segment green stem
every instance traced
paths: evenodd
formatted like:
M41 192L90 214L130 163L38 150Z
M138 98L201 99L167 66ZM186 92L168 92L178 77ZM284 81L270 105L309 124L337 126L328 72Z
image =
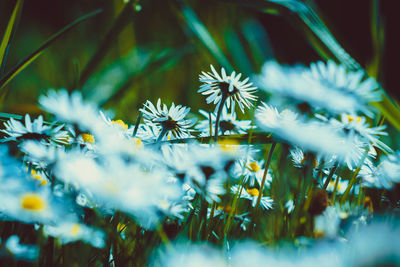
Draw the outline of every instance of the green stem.
M266 162L261 184L257 201L255 208L255 210L256 212L260 204L265 183L269 167L272 157L274 150L276 146L276 142L273 142L269 151Z
M337 168L336 164L331 170L323 186L323 188L325 191L328 186Z
M220 117L222 112L223 106L224 106L227 99L227 95L223 93L222 96L220 104L218 110L215 125L215 129L214 142L216 143L218 140L218 135L219 125Z
M157 139L156 143L160 143L162 139L165 135L167 133L167 129L163 128L163 129Z
M134 129L132 136L135 137L137 133L141 119L143 115L143 113L141 112L139 112L139 116L138 114Z

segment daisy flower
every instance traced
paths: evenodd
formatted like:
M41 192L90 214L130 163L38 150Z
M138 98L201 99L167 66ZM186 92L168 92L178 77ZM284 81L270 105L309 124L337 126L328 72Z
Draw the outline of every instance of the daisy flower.
M381 141L379 139L380 136L387 136L386 127L384 124L383 126L371 127L367 122L365 117L345 114L341 114L340 120L333 118L328 119L318 114L317 113L316 117L331 124L333 126L347 133L352 134L358 138L363 142L367 143L384 151L388 153L393 152L391 148Z
M65 244L78 241L82 241L91 245L98 248L103 248L105 245L105 233L101 230L89 227L83 224L75 222L63 222L56 225L45 225L43 230L46 235L52 236L58 238L62 244Z
M47 96L39 96L39 105L46 111L55 115L59 120L79 126L77 127L84 132L88 131L94 134L98 132L101 133L105 123L100 117L97 108L94 104L88 103L84 101L80 92L75 91L69 94L67 90L63 89L58 91L53 90L49 91Z
M174 138L181 138L190 137L193 130L190 128L196 123L196 118L189 119L185 119L186 115L190 112L190 108L179 105L175 106L174 102L169 109L164 103L162 106L160 98L158 99L156 107L152 102L148 101L144 104L144 108L140 109L143 114L144 119L146 124L151 124L155 125L158 129L160 133L159 138L158 136L159 141L163 139L167 133L171 133Z
M236 161L232 172L234 176L240 178L243 174L243 181L244 183L249 182L249 186L253 187L254 185L255 187L255 181L257 181L259 186L261 184L265 169L264 168L264 160L257 161L249 157L248 156L247 160L243 160L243 159ZM269 186L272 180L271 170L269 168L266 178L265 182L265 186Z
M361 70L355 71L349 71L342 65L337 65L334 61L330 60L326 63L319 61L315 63L311 63L309 71L306 75L310 75L314 79L324 85L328 88L352 95L358 99L362 104L366 104L369 102L377 102L381 100L381 93L379 90L379 85L374 78L370 77L364 79L365 72Z
M228 113L228 109L224 105L219 123L219 130L220 134L226 135L235 134L246 134L249 129L251 129L251 120L238 120L235 112ZM209 117L209 113L203 110L199 110L199 113L207 119L201 121L196 125L196 129L201 132L200 136L210 136L214 134L215 130L216 114L211 112L211 123ZM212 131L210 134L210 122Z
M70 212L70 207L67 200L53 195L48 187L38 187L33 183L28 182L27 178L22 177L17 180L13 177L2 181L2 186L0 189L0 201L5 204L0 207L0 217L4 220L16 220L28 223L53 223L70 218L75 218L74 214Z
M297 114L291 111L287 110L280 112L275 108L274 108L264 103L258 109L256 113L256 119L260 127L277 138L281 139L285 142L292 144L301 148L301 149L320 154L324 156L330 156L335 155L340 160L348 162L354 162L358 163L361 159L363 150L357 145L353 137L340 132L331 125L315 120L311 120L307 121L300 118L299 119Z
M20 238L15 235L11 235L7 240L4 245L4 246L10 254L11 253L14 258L19 259L31 261L35 261L39 256L39 247L35 245L29 245L20 243Z
M53 129L53 125L44 125L43 117L39 116L38 118L31 121L29 114L26 114L24 122L25 124L12 118L8 121L4 123L6 129L0 130L10 136L3 141L16 140L18 141L23 140L38 140L42 141L59 143L64 144L69 144L69 136L68 132L60 130L64 127L64 125L60 125L54 128Z
M248 83L249 77L240 82L241 74L237 74L233 71L228 77L224 68L221 68L221 75L216 71L214 67L210 65L212 72L203 72L199 76L199 80L203 83L198 91L198 93L205 95L209 95L206 100L208 104L213 102L216 106L216 110L226 102L228 108L231 108L231 112L235 111L235 103L238 104L244 114L244 107L250 108L254 105L252 102L257 100L257 98L254 94L257 89L252 83Z
M100 110L100 115L101 117L107 125L114 128L119 130L125 137L129 137L132 136L133 130L133 128L131 128L123 121L119 119L117 120L112 120L108 117L101 111Z
M359 175L362 179L364 186L370 187L390 189L396 184L400 183L400 166L399 162L400 158L400 152L396 152L387 156L383 156L379 165L375 166L370 162L366 162L361 168Z
M298 104L308 103L317 109L325 109L334 114L363 112L369 116L373 115L367 106L367 102L375 102L380 100L380 95L377 82L372 78L363 81L364 72L360 71L354 72L346 71L344 67L331 61L326 64L322 62L312 63L310 69L300 65L292 66L282 66L274 61L269 61L264 64L261 74L255 76L255 82L260 88L273 94L289 98L298 102Z
M250 200L252 204L252 207L255 207L257 203L257 200L260 194L259 190L256 188L243 188L242 192L241 193L240 198L244 198ZM263 209L267 210L272 209L273 201L273 199L267 196L262 196L260 201L260 205ZM239 185L235 185L231 187L231 191L233 194L237 193L239 189Z

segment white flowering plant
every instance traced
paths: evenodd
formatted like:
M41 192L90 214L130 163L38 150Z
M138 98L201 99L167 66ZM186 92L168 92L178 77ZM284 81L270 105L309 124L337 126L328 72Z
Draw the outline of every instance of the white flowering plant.
M39 114L0 113L2 124L0 128L0 260L5 266L21 264L36 266L199 266L206 264L213 266L361 266L400 265L399 227L400 179L400 155L397 136L400 129L400 109L386 94L378 81L364 70L333 40L324 40L326 28L307 20L312 13L313 22L320 19L306 2L269 0L265 3L297 13L336 57L328 60L320 60L309 65L281 65L275 60L265 59L256 71L242 71L221 54L208 32L186 1L177 1L177 7L190 29L212 53L221 67L210 66L211 72L198 70L199 77L191 77L197 84L189 89L203 108L197 110L179 100L172 102L166 97L151 96L141 103L130 118L123 120L114 114L119 105L106 110L103 100L117 94L106 84L90 91L87 86L92 84L87 72L82 72L81 85L73 89L45 90L38 98ZM14 22L12 17L0 47L0 65L4 63L5 50ZM0 77L0 91L27 65L17 65L16 70ZM140 12L139 1L123 1L129 12ZM120 78L116 66L111 72L103 74L101 81ZM62 30L60 34L95 14L90 14ZM13 15L19 14L22 2L18 0ZM250 0L254 8L265 8L259 2ZM128 69L136 67L127 60L122 65ZM38 57L45 50L40 50L25 63Z

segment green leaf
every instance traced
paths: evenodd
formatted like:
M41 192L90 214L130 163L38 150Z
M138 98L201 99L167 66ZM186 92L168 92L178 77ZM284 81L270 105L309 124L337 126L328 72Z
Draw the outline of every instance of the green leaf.
M175 62L182 56L192 51L191 45L174 50L165 50L158 52L149 52L148 50L141 48L135 48L125 57L115 62L99 73L93 76L87 81L82 89L85 98L100 105L104 104L108 101L113 100L121 96L129 89L131 84L154 73Z
M4 69L7 56L11 41L12 41L12 37L14 34L16 30L18 22L22 9L23 4L23 0L17 0L17 2L13 11L10 18L7 26L2 40L0 44L0 74L2 74Z
M3 119L8 119L6 120L13 118L13 119L22 120L23 118L24 117L20 115L12 114L8 113L0 112L0 118Z
M83 70L79 82L79 87L82 87L83 85L89 78L93 73L101 61L105 56L110 48L115 42L116 39L121 32L125 27L132 19L133 9L132 5L127 4L122 11L118 16L118 17L111 28L107 33L97 50L92 57Z
M28 66L44 52L46 48L47 48L59 38L67 32L79 24L96 15L102 11L100 10L96 10L79 18L68 25L53 35L41 46L34 52L27 57L18 64L9 72L0 79L0 89L4 88L11 80Z

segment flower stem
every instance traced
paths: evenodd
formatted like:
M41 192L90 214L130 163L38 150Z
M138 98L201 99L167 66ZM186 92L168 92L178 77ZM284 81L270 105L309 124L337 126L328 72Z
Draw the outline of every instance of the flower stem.
M157 139L156 143L162 142L161 141L163 137L164 137L167 132L167 129L163 128L163 129Z
M220 103L217 114L215 125L215 129L214 142L216 143L218 139L218 131L220 118L222 111L224 105L227 99L227 95L226 94L222 94L221 102Z
M257 201L255 208L255 211L257 211L258 207L259 207L262 196L262 194L266 179L269 167L272 157L274 150L276 146L276 142L273 142L269 151L266 162L261 184Z
M141 112L139 112L139 116L138 114L136 122L132 136L135 137L137 133L141 119L143 115L143 113Z
M331 170L323 186L323 188L325 191L328 186L337 168L336 164Z

